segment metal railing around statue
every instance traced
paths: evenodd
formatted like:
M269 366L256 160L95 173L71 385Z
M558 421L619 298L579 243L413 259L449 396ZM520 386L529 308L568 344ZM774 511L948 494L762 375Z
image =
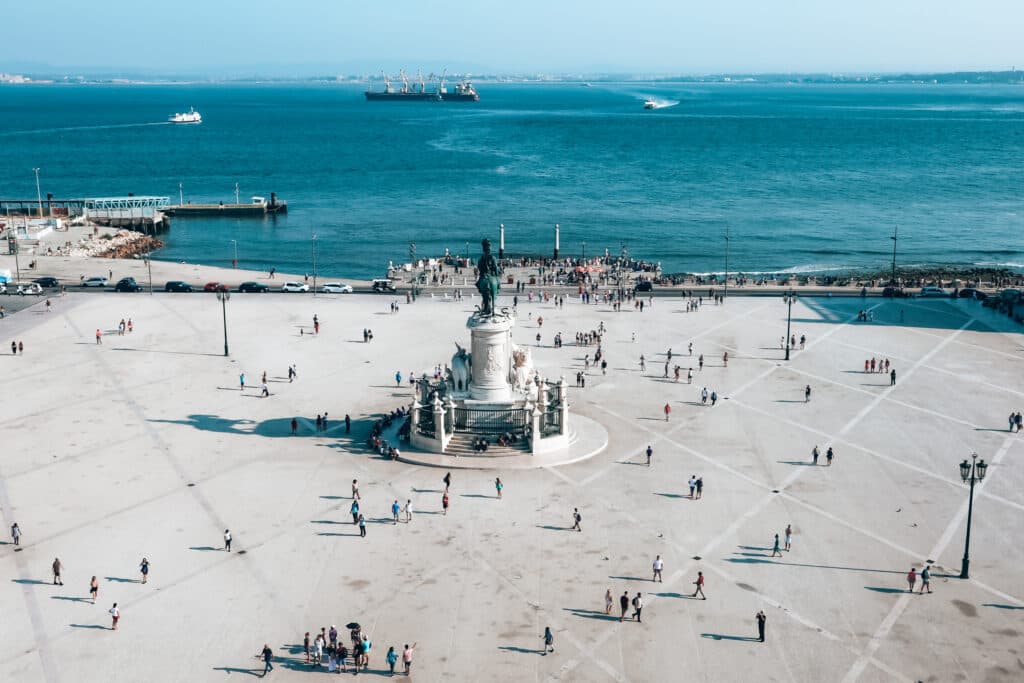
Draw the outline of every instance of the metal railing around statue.
M462 408L456 407L454 411L454 432L469 432L483 434L498 434L511 433L521 435L526 433L531 423L531 416L528 410L521 408L498 409Z
M562 412L560 407L556 408L549 408L544 415L541 437L542 438L562 433Z
M436 426L433 412L428 408L419 410L419 418L417 426L418 433L429 438L435 438L436 434Z

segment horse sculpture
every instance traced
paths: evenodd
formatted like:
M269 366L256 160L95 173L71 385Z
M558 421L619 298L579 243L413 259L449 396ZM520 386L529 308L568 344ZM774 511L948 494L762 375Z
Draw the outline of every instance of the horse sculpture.
M468 391L471 378L472 361L470 353L463 347L456 342L457 352L453 355L451 368L454 387L456 391L461 392Z

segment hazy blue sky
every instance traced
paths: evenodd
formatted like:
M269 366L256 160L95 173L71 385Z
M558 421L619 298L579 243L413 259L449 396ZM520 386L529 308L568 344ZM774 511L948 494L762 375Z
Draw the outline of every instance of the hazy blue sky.
M694 73L718 71L800 71L1001 69L1024 64L1024 0L513 0L499 3L489 0L175 0L161 3L132 0L45 0L10 2L3 7L4 28L0 49L0 71L35 63L82 69L108 67L139 71L223 73L273 67L277 71L366 71L399 66L501 71L600 71L617 70Z

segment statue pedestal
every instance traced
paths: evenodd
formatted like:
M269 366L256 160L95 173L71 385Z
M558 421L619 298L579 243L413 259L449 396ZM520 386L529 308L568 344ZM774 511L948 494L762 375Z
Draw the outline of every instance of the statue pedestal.
M509 402L513 398L511 385L508 380L510 369L512 349L511 331L516 319L508 314L489 317L472 316L466 323L471 332L472 378L470 385L470 397L475 400L489 402Z

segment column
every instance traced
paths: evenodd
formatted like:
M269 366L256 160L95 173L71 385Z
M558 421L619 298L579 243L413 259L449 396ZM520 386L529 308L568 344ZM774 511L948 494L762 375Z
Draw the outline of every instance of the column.
M554 255L553 255L554 259L559 259L560 241L560 237L559 233L560 231L559 224L555 224L555 232Z
M499 252L498 259L503 259L505 255L505 226L501 223L499 226L500 233Z

